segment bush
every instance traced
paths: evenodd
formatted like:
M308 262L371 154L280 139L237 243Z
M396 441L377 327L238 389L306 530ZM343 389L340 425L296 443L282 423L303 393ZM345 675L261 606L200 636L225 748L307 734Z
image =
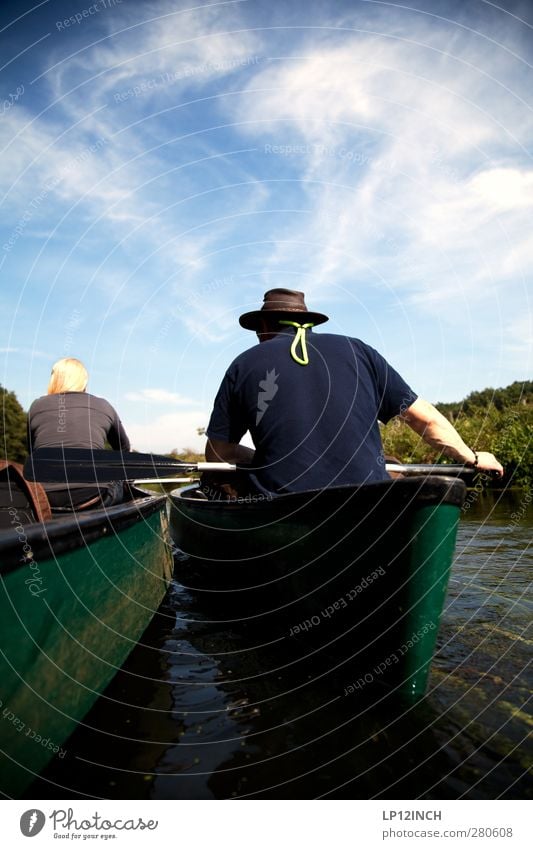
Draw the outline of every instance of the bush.
M467 445L475 449L492 451L505 468L505 482L511 481L513 485L528 486L533 480L533 457L531 449L533 430L533 407L516 389L519 384L513 384L505 390L486 390L482 393L471 393L484 398L497 398L498 405L491 400L484 406L471 404L465 405L437 405L453 424ZM390 454L407 463L432 463L447 459L430 447L408 427L396 418L381 429L385 453ZM515 403L501 406L502 397L512 397L516 399Z
M26 432L27 426L27 417L15 394L0 386L0 393L2 408L0 423L0 458L19 462L23 462L28 453Z

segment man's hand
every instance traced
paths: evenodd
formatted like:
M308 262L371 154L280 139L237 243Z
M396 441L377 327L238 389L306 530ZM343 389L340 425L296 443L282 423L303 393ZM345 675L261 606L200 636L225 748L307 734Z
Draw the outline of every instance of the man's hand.
M478 460L476 468L483 471L493 471L497 472L499 476L503 476L504 470L502 466L492 453L486 452L476 452Z

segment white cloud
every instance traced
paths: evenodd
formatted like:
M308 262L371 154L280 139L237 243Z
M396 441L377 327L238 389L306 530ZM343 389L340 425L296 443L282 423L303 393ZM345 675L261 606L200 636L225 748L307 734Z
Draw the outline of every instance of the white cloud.
M477 200L481 207L488 207L494 215L509 211L517 211L526 208L533 209L533 170L520 169L508 167L487 169L471 178L469 185L471 193Z
M276 285L305 289L309 302L344 321L352 321L351 304L362 306L379 321L399 304L413 325L427 317L473 331L472 349L490 326L514 328L524 308L525 283L507 292L508 281L529 280L533 254L530 223L533 171L530 157L533 113L529 106L530 66L518 57L522 46L501 28L489 32L492 42L475 32L473 12L471 30L394 4L311 4L307 27L282 30L298 13L281 4L271 11L278 27L259 29L257 12L249 3L217 4L183 12L166 3L125 4L97 20L105 39L83 48L75 30L54 41L55 56L42 49L39 80L0 121L0 178L5 189L3 243L19 228L20 234L2 260L14 293L34 258L23 293L33 318L43 303L36 347L50 348L59 313L82 289L88 292L86 328L120 315L119 339L138 339L139 362L151 344L154 358L164 346L169 358L193 339L198 360L238 330L235 316L260 304L262 291ZM149 398L133 384L133 395L147 404L178 404L176 393ZM172 437L176 423L159 420L164 450L176 446ZM304 151L287 155L266 152L266 145L299 145ZM335 299L340 306L336 316L327 306ZM197 388L179 383L192 396ZM515 54L497 45L505 40ZM505 302L503 316L494 306Z
M169 413L151 418L146 422L127 423L126 429L132 445L135 450L156 453L167 453L174 449L179 450L190 449L199 453L204 452L206 437L198 435L197 428L207 427L208 415L204 410L188 411L178 413Z
M505 348L509 351L518 353L520 356L520 363L521 369L525 372L523 376L526 377L529 372L531 361L533 357L533 320L531 314L517 318L515 321L508 323L504 329L505 335Z
M139 391L125 393L126 400L135 401L141 401L147 403L151 402L155 403L177 405L189 405L195 403L192 399L182 396L178 393L170 392L164 389L156 388L146 388Z
M530 220L533 201L533 170L525 157L522 142L531 138L533 113L524 108L525 79L518 76L508 53L471 31L455 30L453 42L446 41L446 29L421 25L409 33L396 27L397 39L365 35L315 39L311 47L256 74L240 100L235 117L247 121L246 133L273 146L300 145L304 152L277 156L281 166L300 179L306 215L294 216L290 232L280 230L266 270L297 266L312 274L311 292L327 300L329 286L343 284L358 288L382 286L393 288L411 303L428 310L449 310L453 321L462 320L455 311L459 301L470 298L478 305L486 299L487 287L503 289L510 274L524 275L529 267L532 248Z
M48 360L52 363L52 354L30 348L18 347L2 347L0 350L0 354L16 354L19 356L23 356L33 358L39 358Z
M223 80L241 72L254 59L257 40L253 33L224 31L238 28L238 16L231 5L191 10L170 10L167 3L143 4L143 14L125 5L95 22L105 37L63 59L65 40L57 40L57 53L43 54L48 63L39 76L38 86L49 89L54 105L36 118L29 101L22 99L0 125L0 181L5 190L2 202L15 226L22 215L30 218L33 230L39 225L44 246L51 237L57 239L56 226L75 226L76 234L66 258L93 237L102 245L109 242L126 257L133 270L125 279L129 297L147 284L131 278L148 262L152 279L167 280L178 272L182 282L202 280L205 270L204 255L233 229L231 223L218 222L215 227L191 230L190 206L203 191L196 178L194 160L205 159L204 173L208 173L210 157L220 156L219 150L209 150L209 138L198 137L180 147L176 158L175 138L190 133L186 115L178 108L187 90L202 88L212 80ZM249 174L250 192L239 204L243 214L257 206L261 196L260 187ZM143 93L122 99L123 93L142 82L158 82ZM90 284L99 285L101 264L94 269ZM247 180L243 168L235 164L235 177ZM117 288L105 286L106 299L115 295ZM179 304L183 293L175 286L174 298ZM102 263L110 257L102 250ZM25 235L30 235L29 227L24 223Z
M91 83L82 87L78 94L80 100L101 101L102 96L112 97L114 103L128 102L134 98L152 97L162 94L168 97L180 97L184 90L216 78L231 75L248 60L253 60L258 41L252 32L231 32L233 28L238 29L239 16L229 4L193 7L189 10L169 9L168 3L145 4L140 17L135 7L120 9L115 20L111 15L107 20L108 34L88 50L81 51L71 59L51 63L52 70L46 75L53 87L54 97L60 99L84 79ZM123 99L113 97L117 93L122 96L135 86L142 89Z

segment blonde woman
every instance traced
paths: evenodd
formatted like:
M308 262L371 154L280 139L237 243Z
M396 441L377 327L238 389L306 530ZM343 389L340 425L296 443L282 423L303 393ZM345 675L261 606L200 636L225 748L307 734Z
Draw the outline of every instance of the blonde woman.
M115 450L130 451L130 442L118 415L109 402L87 392L88 374L83 364L76 358L62 358L53 365L47 393L33 402L28 413L28 443L30 452L43 447L87 448L104 449L107 443ZM46 488L53 509L82 509L91 500L97 507L99 502L107 505L121 499L122 485L118 487L114 484L103 488L88 487L84 485L71 485L67 490L61 485L46 484Z

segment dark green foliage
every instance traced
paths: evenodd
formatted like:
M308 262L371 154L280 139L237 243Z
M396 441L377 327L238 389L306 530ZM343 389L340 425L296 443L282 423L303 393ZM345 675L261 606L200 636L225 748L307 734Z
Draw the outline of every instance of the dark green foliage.
M506 388L498 389L488 388L479 392L473 392L462 402L435 405L451 421L468 446L494 453L505 469L505 482L510 482L514 485L529 486L533 480L533 455L532 448L533 426L533 381L515 382ZM407 462L427 463L445 459L399 420L395 419L382 429L382 434L385 452Z
M519 405L526 406L533 404L533 381L516 381L507 387L498 389L487 388L481 391L473 391L462 402L442 403L435 404L441 412L453 421L461 413L470 413L475 410L494 408L501 412L507 408Z
M26 427L27 417L15 394L7 390L0 385L1 412L0 425L0 458L7 458L14 461L23 462L27 454Z

